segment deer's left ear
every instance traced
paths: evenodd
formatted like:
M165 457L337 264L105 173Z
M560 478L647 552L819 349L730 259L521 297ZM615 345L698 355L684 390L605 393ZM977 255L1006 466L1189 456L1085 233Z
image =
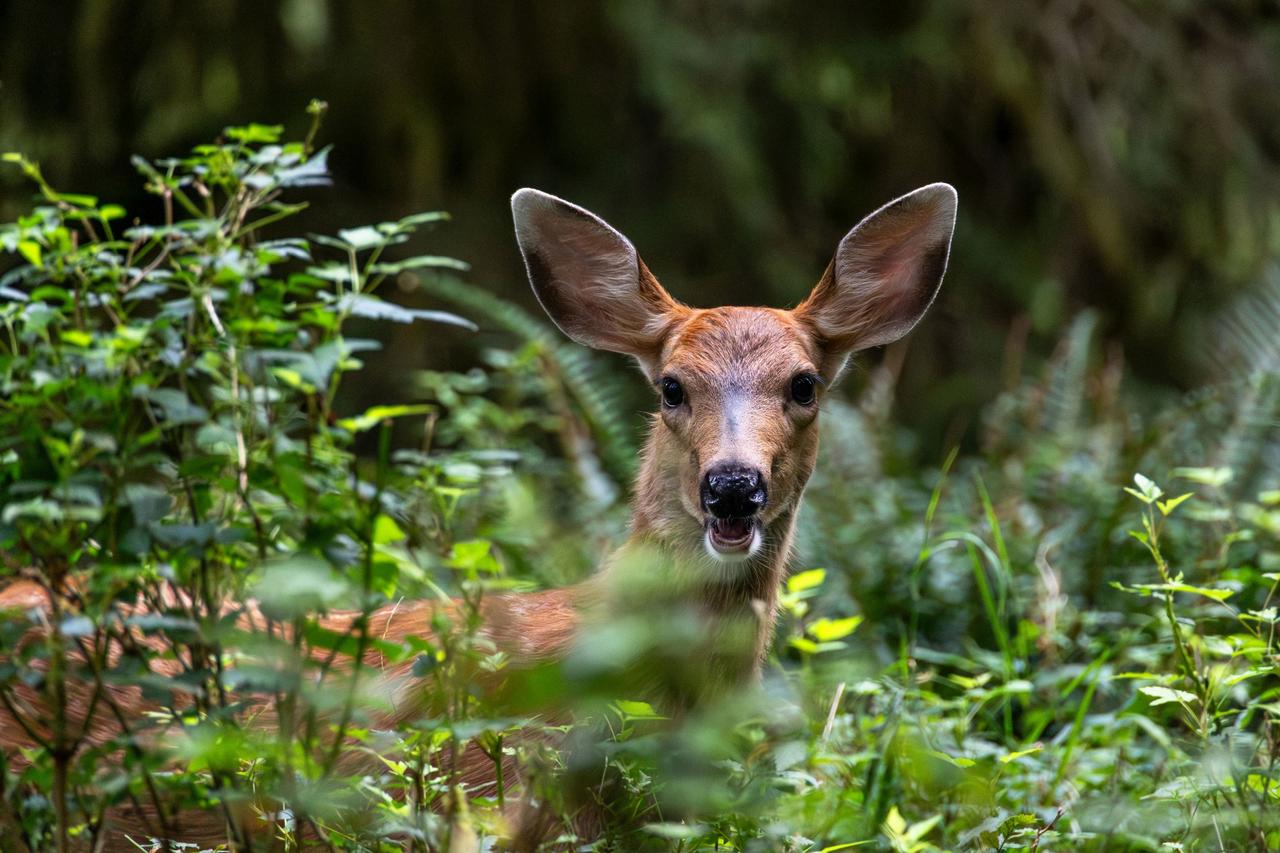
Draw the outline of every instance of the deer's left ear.
M795 316L813 329L823 346L840 365L850 352L889 343L905 335L921 318L938 292L946 267L958 204L955 188L942 182L920 188L891 202L865 218L841 240L834 257L812 294L795 311Z

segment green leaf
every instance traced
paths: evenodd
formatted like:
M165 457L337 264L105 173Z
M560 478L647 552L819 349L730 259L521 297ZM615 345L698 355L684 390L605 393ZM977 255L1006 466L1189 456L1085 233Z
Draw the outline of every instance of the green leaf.
M60 340L73 346L84 348L91 346L93 342L93 337L91 333L73 329L68 329L60 332L59 336Z
M862 616L854 616L835 620L826 618L817 619L808 627L807 632L820 642L829 642L841 639L853 633L863 620Z
M792 594L821 587L825 579L825 569L817 568L795 574L787 580L787 590Z
M707 832L707 828L697 824L688 824L672 822L656 822L644 824L644 831L663 838L674 840L698 838Z
M374 545L383 545L403 541L407 535L392 517L381 513L377 518L374 525L373 539Z
M407 271L425 268L442 268L460 271L466 271L470 270L470 264L454 258L442 256L425 256L418 256L394 263L380 263L372 265L369 270L372 273L388 275L395 275Z
M1172 470L1172 476L1212 487L1220 487L1231 481L1233 477L1233 470L1228 467L1179 467Z
M1023 750L1010 752L1000 756L997 761L1002 764L1008 764L1022 757L1036 753L1043 750L1043 745L1038 744Z
M479 572L496 573L502 568L493 555L491 545L487 540L470 540L455 543L447 563L451 568Z
M398 220L395 226L401 229L411 229L415 228L419 225L428 224L449 220L451 218L449 213L442 211L430 211L411 215Z
M282 125L266 125L255 123L251 123L247 125L227 128L223 131L227 137L235 141L247 144L275 143L279 141L284 129Z
M426 404L416 404L413 405L375 406L368 409L362 414L356 417L339 420L336 425L349 432L354 433L363 432L387 420L399 417L427 415L435 408Z
M1160 591L1188 593L1204 596L1220 602L1225 600L1234 594L1234 590L1217 588L1198 587L1176 582L1154 584L1135 584L1133 589L1155 592Z
M407 308L368 294L347 293L338 302L339 309L358 317L404 323L411 323L418 320L459 326L476 332L479 328L471 321L449 312Z
M1150 479L1140 473L1135 473L1133 479L1143 494L1149 496L1153 499L1163 494L1163 491Z
M338 230L338 237L350 247L356 251L362 251L386 245L390 242L388 235L371 226L362 226L355 228Z
M42 249L38 242L28 240L20 240L17 245L17 252L32 265L38 268L43 268Z
M1138 689L1142 694L1153 697L1152 706L1156 706L1169 703L1189 704L1197 701L1196 695L1187 691L1179 690L1163 686L1145 686Z
M935 750L929 750L927 754L963 769L975 766L977 762L973 759L961 756L952 756L946 753Z
M1194 493L1190 492L1165 501L1157 501L1156 504L1161 513L1166 516L1170 514L1176 507L1194 495Z
M818 644L804 637L792 637L789 641L789 645L794 648L805 654L814 654L818 652L819 648Z
M667 719L665 716L658 714L650 704L642 701L616 700L613 704L615 709L624 720L660 720Z
M818 853L834 853L837 851L873 844L873 840L864 840L866 841L846 842L822 848Z
M285 620L311 612L330 608L349 599L349 586L328 562L317 557L299 554L268 564L252 591L263 613L272 619Z

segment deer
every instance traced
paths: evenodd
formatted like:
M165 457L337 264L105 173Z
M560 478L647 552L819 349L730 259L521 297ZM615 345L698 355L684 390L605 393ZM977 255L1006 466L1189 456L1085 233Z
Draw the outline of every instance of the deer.
M592 576L573 586L536 592L488 595L481 604L482 634L519 669L564 659L589 636L593 626L636 604L637 597L687 606L697 619L699 641L684 652L701 663L675 684L647 672L640 681L675 715L726 691L749 688L759 681L775 629L779 594L793 550L797 512L817 459L821 405L854 353L900 340L916 325L936 298L947 266L957 209L957 193L950 184L933 183L901 196L868 215L844 235L812 292L793 309L734 306L695 308L678 301L662 286L627 238L594 213L548 193L525 187L511 197L515 235L534 296L556 326L579 345L632 357L657 398L635 478L628 536ZM371 632L391 642L430 634L439 603L433 600L390 604L370 614ZM552 815L527 799L512 808L508 846L516 850L536 850L557 827ZM0 610L49 608L47 593L27 580L0 590ZM408 664L390 664L370 650L366 661L379 672L377 689L404 696L412 679ZM460 778L477 791L493 783L493 762L468 751ZM124 840L129 833L146 835L134 817L121 811L103 849L135 849ZM8 752L33 741L0 709L0 743ZM573 818L580 838L599 831L601 815L587 802ZM173 840L217 838L222 820L201 828L195 816ZM338 631L358 617L354 611L328 614L325 624ZM423 711L411 702L402 702L383 724ZM121 695L120 708L141 714L145 703L136 695ZM259 617L250 601L241 620L251 624ZM110 721L90 730L112 731Z

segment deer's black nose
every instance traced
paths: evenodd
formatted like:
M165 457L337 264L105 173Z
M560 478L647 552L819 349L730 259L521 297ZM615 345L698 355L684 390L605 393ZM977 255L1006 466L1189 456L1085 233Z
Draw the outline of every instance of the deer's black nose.
M710 468L704 477L701 487L701 498L704 510L719 518L745 518L753 515L763 508L767 500L766 489L760 472L752 468L731 463L721 463Z

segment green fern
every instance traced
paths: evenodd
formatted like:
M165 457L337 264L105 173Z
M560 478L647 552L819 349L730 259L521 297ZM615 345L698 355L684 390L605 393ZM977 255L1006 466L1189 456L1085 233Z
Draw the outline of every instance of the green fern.
M419 278L422 291L465 310L469 316L487 320L495 326L524 341L537 344L544 356L550 372L549 378L571 401L574 412L586 428L601 466L617 487L624 491L634 475L637 455L637 443L625 417L621 413L628 411L625 389L602 361L583 348L564 342L558 332L520 307L489 292L449 275L430 275Z

